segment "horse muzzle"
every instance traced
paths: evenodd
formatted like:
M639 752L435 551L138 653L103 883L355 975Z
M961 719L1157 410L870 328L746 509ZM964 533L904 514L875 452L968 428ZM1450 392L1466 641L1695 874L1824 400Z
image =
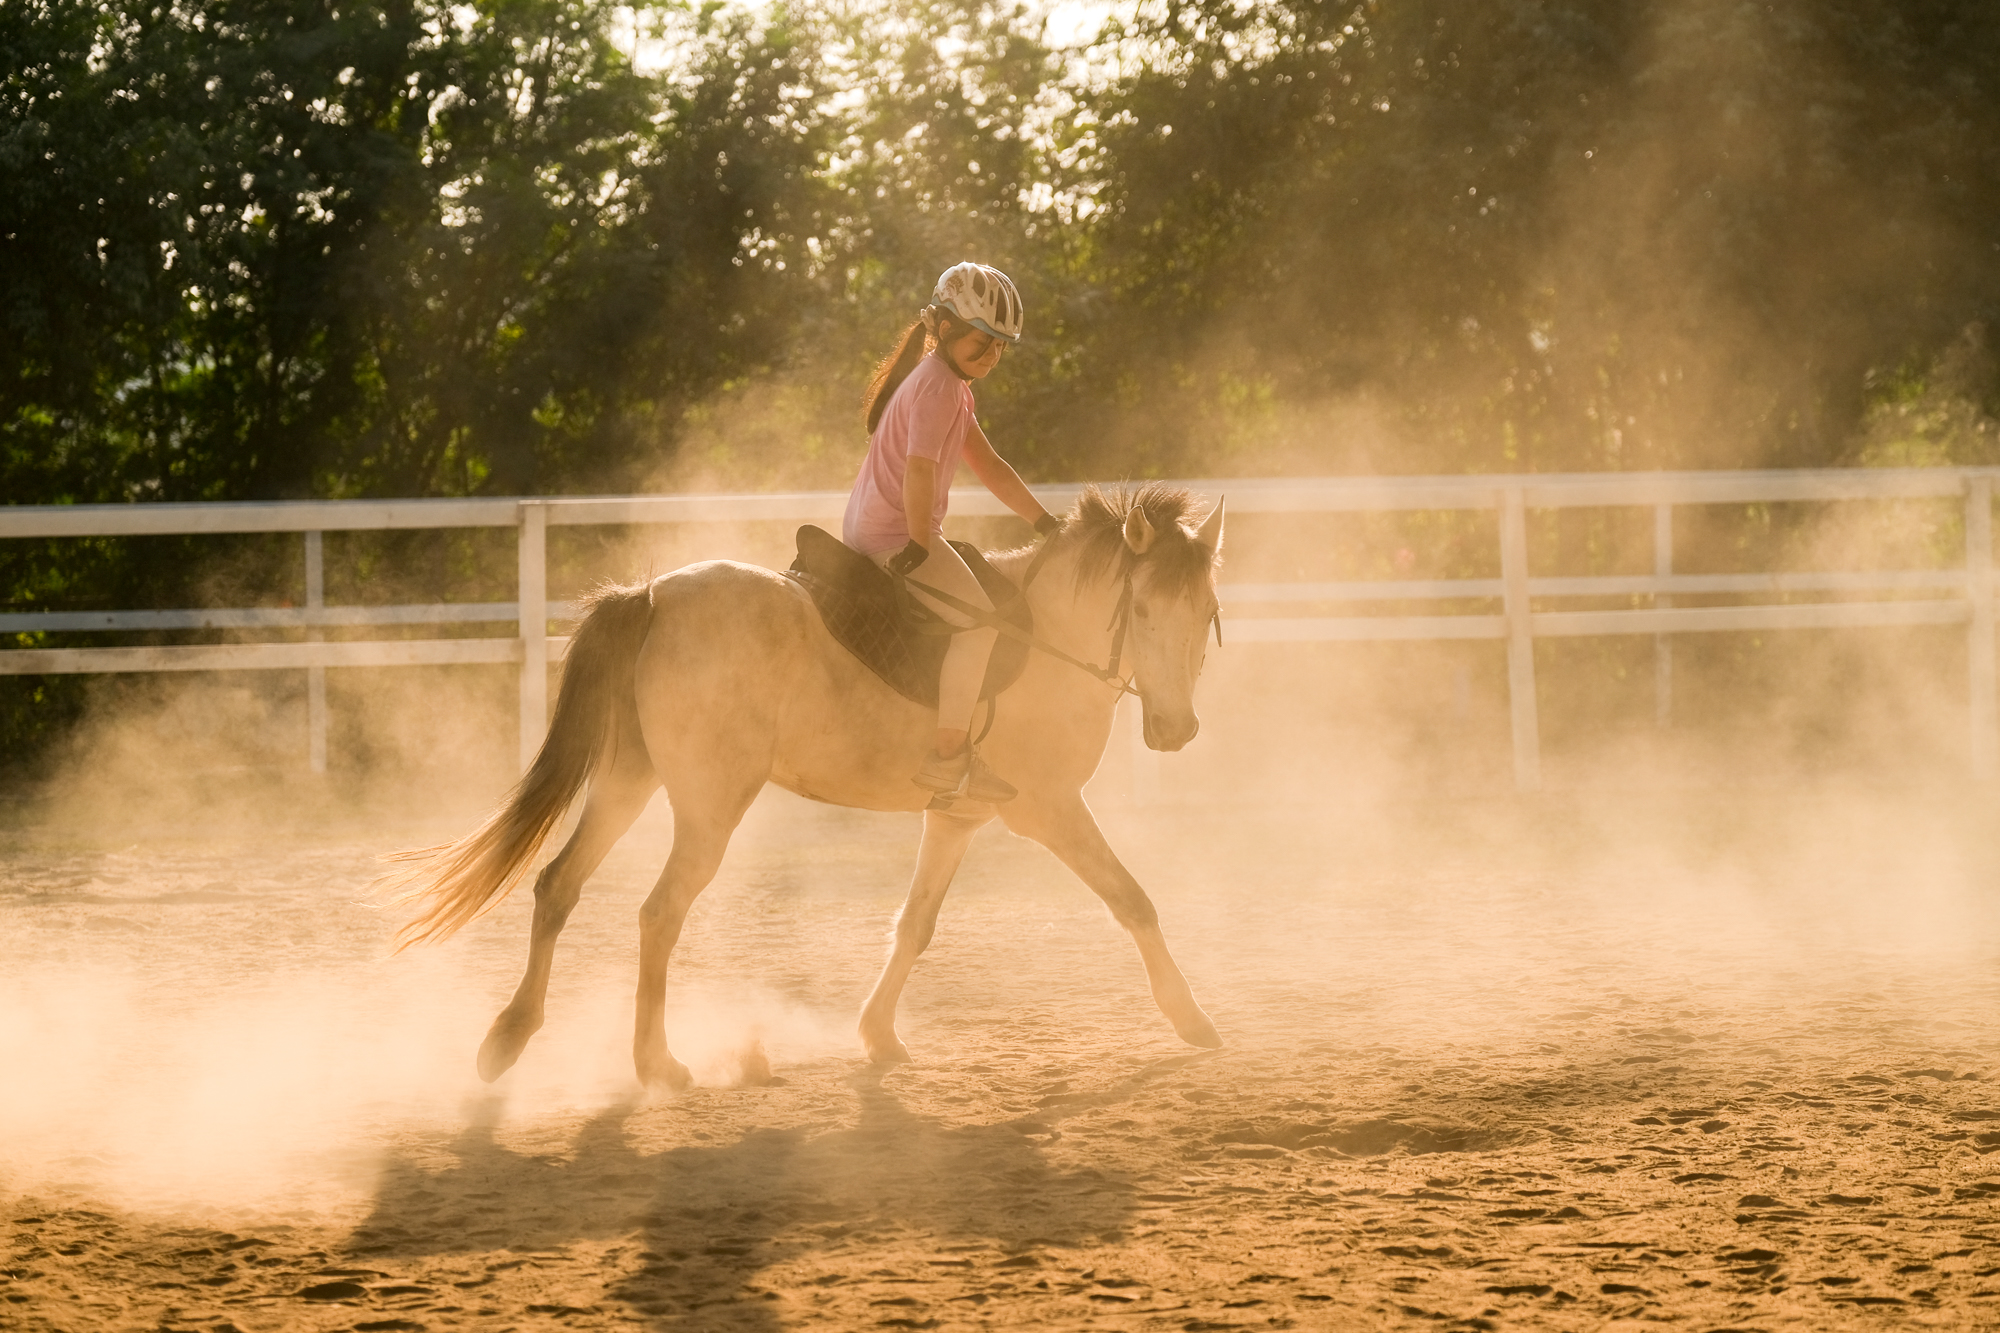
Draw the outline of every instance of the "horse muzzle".
M1174 752L1181 749L1195 737L1199 729L1199 719L1191 709L1178 716L1148 709L1143 716L1143 736L1147 747L1155 751Z

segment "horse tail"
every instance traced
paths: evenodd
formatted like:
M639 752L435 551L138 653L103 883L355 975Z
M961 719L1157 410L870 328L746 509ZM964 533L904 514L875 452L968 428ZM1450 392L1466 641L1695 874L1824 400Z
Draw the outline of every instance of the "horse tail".
M410 865L387 876L380 885L396 904L416 906L416 915L397 932L397 952L415 943L441 941L498 903L521 880L539 849L587 781L613 737L637 735L636 658L649 627L652 610L649 586L604 584L583 598L584 613L568 649L554 715L543 743L532 764L501 805L475 830L453 843L391 854L387 859Z

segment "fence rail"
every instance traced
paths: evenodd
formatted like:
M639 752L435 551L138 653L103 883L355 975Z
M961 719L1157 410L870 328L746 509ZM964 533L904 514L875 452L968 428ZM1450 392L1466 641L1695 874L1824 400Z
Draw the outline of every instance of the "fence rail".
M1975 776L1990 779L1996 770L1995 619L1991 512L1995 467L1690 473L1630 473L1445 477L1210 480L1183 483L1208 494L1226 494L1234 514L1304 514L1457 510L1495 512L1500 577L1223 585L1229 607L1441 601L1499 604L1498 609L1441 613L1252 617L1231 621L1230 642L1271 643L1488 639L1506 642L1515 777L1524 790L1539 785L1540 766L1533 647L1536 638L1632 634L1655 635L1657 704L1664 718L1671 701L1671 636L1683 633L1965 624L1968 636L1970 757ZM295 532L304 535L305 607L0 613L0 634L224 629L305 631L305 642L0 650L0 675L301 668L308 672L310 762L317 772L325 767L326 668L510 662L520 669L521 763L530 760L547 725L547 665L561 657L568 639L547 634L548 622L570 618L572 605L547 599L546 541L551 526L772 522L839 522L844 492L764 494L0 507L0 539ZM1673 510L1680 506L1953 499L1964 502L1965 558L1961 568L1687 575L1673 572ZM517 531L517 601L391 606L327 606L324 601L323 533L482 527ZM1536 578L1529 573L1526 514L1533 509L1644 508L1654 515L1653 574ZM323 641L326 628L503 624L515 626L513 636ZM1677 607L1675 597L1886 594L1889 598ZM983 489L954 490L952 512L969 518L1008 512ZM1651 598L1648 607L1570 610L1538 608L1537 602L1587 598ZM1038 486L1034 493L1053 511L1068 506L1079 486Z

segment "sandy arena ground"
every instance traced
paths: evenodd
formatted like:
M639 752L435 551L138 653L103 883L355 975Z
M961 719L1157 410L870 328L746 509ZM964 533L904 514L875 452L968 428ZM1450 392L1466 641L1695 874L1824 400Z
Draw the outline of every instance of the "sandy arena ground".
M1134 951L1091 896L1036 846L982 833L906 997L901 1030L919 1063L884 1073L864 1066L852 1033L914 854L916 823L766 796L690 923L672 978L675 1048L706 1086L650 1104L637 1099L626 1062L636 914L671 832L657 807L599 874L563 941L547 1025L515 1072L489 1090L470 1071L478 1038L517 978L529 902L522 894L444 947L387 957L393 918L359 900L381 850L442 829L400 821L313 834L101 838L30 829L0 836L0 1270L0 1326L13 1330L1034 1328L1801 1329L2000 1327L2000 848L1984 810L1766 793L1710 796L1662 819L1587 814L1578 796L1468 808L1114 809L1106 828L1157 900L1185 971L1231 1044L1215 1054L1181 1047L1150 1003Z

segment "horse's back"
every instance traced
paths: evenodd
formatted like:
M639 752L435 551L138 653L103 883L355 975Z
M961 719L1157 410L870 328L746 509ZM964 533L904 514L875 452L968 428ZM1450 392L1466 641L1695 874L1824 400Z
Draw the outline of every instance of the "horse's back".
M637 664L638 703L647 746L671 796L678 785L757 773L794 791L840 804L893 809L922 804L907 776L921 756L925 735L934 722L929 711L896 695L828 635L804 590L783 574L737 562L716 559L684 567L652 581L652 621Z
M719 649L730 638L771 647L802 641L810 615L810 604L792 580L765 568L729 560L710 560L692 564L655 578L649 586L656 630L664 628L675 638L693 636Z
M810 656L811 607L791 581L771 571L735 561L713 560L690 565L653 579L649 589L652 611L648 633L639 650L638 667L642 706L649 689L674 695L679 710L724 706L741 718L752 718L776 704L783 684Z

